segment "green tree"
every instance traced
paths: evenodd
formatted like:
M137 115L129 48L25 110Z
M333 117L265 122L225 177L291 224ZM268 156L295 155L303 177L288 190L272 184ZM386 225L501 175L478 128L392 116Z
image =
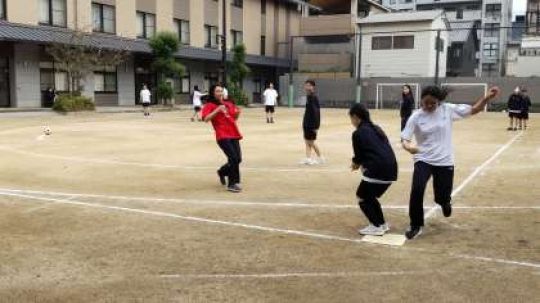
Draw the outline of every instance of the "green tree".
M247 105L248 101L247 94L243 90L243 86L242 84L245 77L250 73L250 68L245 64L246 54L246 47L242 44L238 44L233 49L233 56L232 60L229 64L228 71L229 69L229 87L231 97L239 104L243 105Z
M152 50L154 56L154 60L152 64L152 69L156 72L158 77L157 92L157 97L163 104L167 104L167 100L171 100L174 96L174 91L167 79L183 77L184 71L184 66L177 61L174 55L179 50L180 42L176 34L169 32L159 32L148 42Z

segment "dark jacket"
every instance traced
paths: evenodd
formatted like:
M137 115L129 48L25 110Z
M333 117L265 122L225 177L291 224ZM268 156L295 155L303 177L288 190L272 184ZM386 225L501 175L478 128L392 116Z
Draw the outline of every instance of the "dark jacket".
M389 141L385 136L383 137L377 133L374 125L363 122L353 134L352 137L354 153L353 162L362 166L365 170L363 174L367 177L383 181L393 181L397 180L398 172L398 167L396 158Z
M523 97L522 95L522 101L521 105L522 109L522 112L528 113L530 108L532 105L531 101L529 97L529 96L524 95Z
M400 109L400 115L403 119L404 118L411 116L414 108L414 99L411 93L404 95L402 95L402 101Z
M522 108L522 99L521 95L517 94L513 94L509 97L507 105L509 111L520 111Z
M305 108L305 112L303 120L303 128L306 129L315 130L320 128L320 106L318 98L315 94L307 95L307 100Z

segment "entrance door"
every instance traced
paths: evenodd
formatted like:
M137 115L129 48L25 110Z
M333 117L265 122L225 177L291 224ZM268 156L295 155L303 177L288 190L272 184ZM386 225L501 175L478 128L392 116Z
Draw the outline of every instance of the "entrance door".
M10 95L9 74L9 63L8 58L2 57L0 57L0 107L10 107Z
M156 88L157 78L156 74L151 71L151 58L145 57L137 57L135 60L135 88L136 104L141 104L140 95L140 91L145 83L152 94L151 100L153 105L157 103L156 94Z

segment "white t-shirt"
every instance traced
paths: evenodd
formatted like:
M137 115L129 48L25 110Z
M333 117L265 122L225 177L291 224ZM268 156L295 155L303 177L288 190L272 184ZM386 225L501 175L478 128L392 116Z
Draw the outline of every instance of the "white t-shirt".
M142 103L150 103L151 101L151 94L150 90L146 89L142 89L140 93L140 98Z
M266 106L275 106L277 102L278 94L276 90L274 89L269 88L265 90L263 94Z
M201 97L205 95L204 94L198 91L194 91L193 96L193 100L192 100L194 108L195 107L201 107L202 105Z
M421 161L434 166L454 166L454 157L452 139L452 127L453 121L459 120L471 116L472 106L463 104L458 105L447 103L441 103L432 114L421 109L414 112L409 119L401 135L402 139L410 141L414 134L419 151L414 157L415 162Z

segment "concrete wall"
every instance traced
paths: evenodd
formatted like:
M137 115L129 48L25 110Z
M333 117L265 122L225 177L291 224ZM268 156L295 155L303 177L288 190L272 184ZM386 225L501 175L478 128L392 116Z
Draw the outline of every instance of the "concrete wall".
M136 100L135 91L134 64L133 57L131 57L127 60L117 68L118 100L118 105L125 106L131 105L135 105Z
M12 105L15 107L22 108L41 107L40 82L39 56L40 50L38 45L28 44L14 44L14 73L11 75L13 84L12 89Z

